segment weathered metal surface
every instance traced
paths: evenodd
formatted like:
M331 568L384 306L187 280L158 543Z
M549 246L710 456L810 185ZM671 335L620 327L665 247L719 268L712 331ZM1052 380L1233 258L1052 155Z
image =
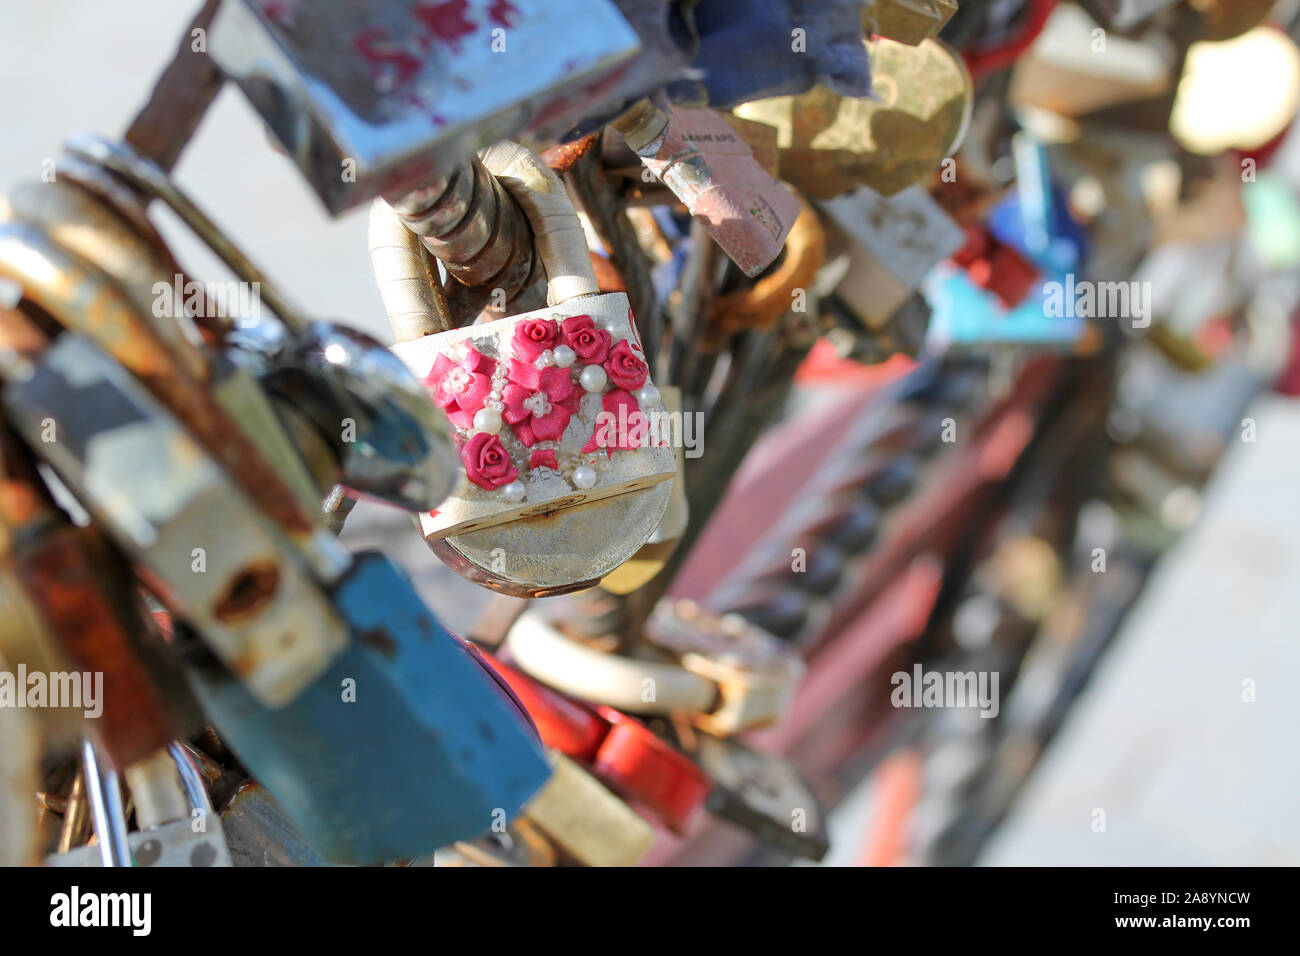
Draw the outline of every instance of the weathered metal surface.
M228 0L217 13L208 38L211 56L244 91L329 210L335 214L380 195L401 195L425 185L436 171L460 165L478 149L527 128L536 135L557 135L616 92L615 83L640 44L637 35L608 0L575 0L561 5L542 0L440 3L393 0L356 5L317 4L292 8L253 0Z

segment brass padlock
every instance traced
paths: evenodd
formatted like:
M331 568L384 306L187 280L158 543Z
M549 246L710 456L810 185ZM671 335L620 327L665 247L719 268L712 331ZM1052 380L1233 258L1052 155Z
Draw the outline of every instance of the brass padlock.
M778 129L781 152L781 176L809 199L830 199L864 184L888 197L921 180L959 147L970 121L974 100L973 81L961 57L940 41L930 39L914 47L884 37L872 41L873 98L848 98L821 86L799 96L776 97L740 105L733 111L743 117L771 124Z
M547 784L525 807L525 817L566 853L585 866L631 866L636 864L650 848L654 840L654 829L624 802L575 762L556 751L551 751L552 775Z
M529 218L548 277L550 308L397 343L392 350L423 380L456 429L466 482L436 510L418 515L421 528L434 551L459 573L504 593L532 596L590 586L632 556L651 537L666 509L676 471L673 452L661 435L667 418L659 391L653 386L625 294L599 294L580 224L557 176L528 150L508 142L484 152L484 165L505 184Z

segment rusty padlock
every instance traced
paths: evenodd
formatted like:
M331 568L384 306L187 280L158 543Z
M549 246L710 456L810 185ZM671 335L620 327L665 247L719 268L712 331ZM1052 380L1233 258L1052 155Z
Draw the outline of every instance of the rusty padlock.
M187 732L199 724L197 708L185 692L181 670L164 648L141 601L125 561L94 527L75 527L54 504L25 448L5 428L0 434L0 521L10 542L8 558L29 599L70 664L64 686L81 686L87 712L87 727L117 766L126 766L162 748L179 732Z
M347 633L304 558L271 521L240 493L193 438L128 372L84 337L68 332L48 348L36 363L9 363L3 399L12 423L34 451L41 455L164 599L198 626L211 645L248 683L250 690L270 706L283 706L320 674L347 643ZM347 553L335 542L335 578L347 566ZM59 441L42 441L52 422Z

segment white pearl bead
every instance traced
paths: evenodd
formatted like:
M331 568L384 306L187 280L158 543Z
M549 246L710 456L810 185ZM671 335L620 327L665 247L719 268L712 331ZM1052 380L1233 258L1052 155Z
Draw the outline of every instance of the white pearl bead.
M502 429L503 421L501 413L489 407L483 407L476 412L473 419L473 424L476 431L491 434L496 434Z
M572 348L566 345L560 345L555 349L553 354L555 365L561 368L568 368L572 366L576 360L576 354Z
M554 352L548 348L540 354L534 363L535 367L542 369L554 366L556 364Z
M660 390L652 384L648 384L636 392L636 397L640 406L644 409L659 404L661 397Z
M630 333L630 327L626 319L617 318L609 321L606 326L612 338L616 340L627 337Z
M521 481L515 480L504 486L501 490L503 495L508 501L516 503L522 501L526 493L525 485Z
M581 370L579 381L583 389L588 392L598 392L604 389L608 381L608 377L603 367L598 365L588 365Z
M595 485L597 478L596 472L590 466L579 466L574 472L573 477L573 482L576 487L583 490L591 489Z

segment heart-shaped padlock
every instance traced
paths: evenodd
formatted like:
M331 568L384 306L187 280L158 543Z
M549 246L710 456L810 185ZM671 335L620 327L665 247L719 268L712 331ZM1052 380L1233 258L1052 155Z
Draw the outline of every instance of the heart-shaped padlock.
M652 383L626 295L599 293L581 226L559 179L534 153L511 142L484 151L483 165L503 183L523 209L532 228L548 277L548 308L397 343L393 350L428 386L434 400L454 426L466 480L436 511L419 514L420 527L433 551L462 575L504 593L531 597L591 586L636 553L654 532L666 508L676 471L663 402Z

